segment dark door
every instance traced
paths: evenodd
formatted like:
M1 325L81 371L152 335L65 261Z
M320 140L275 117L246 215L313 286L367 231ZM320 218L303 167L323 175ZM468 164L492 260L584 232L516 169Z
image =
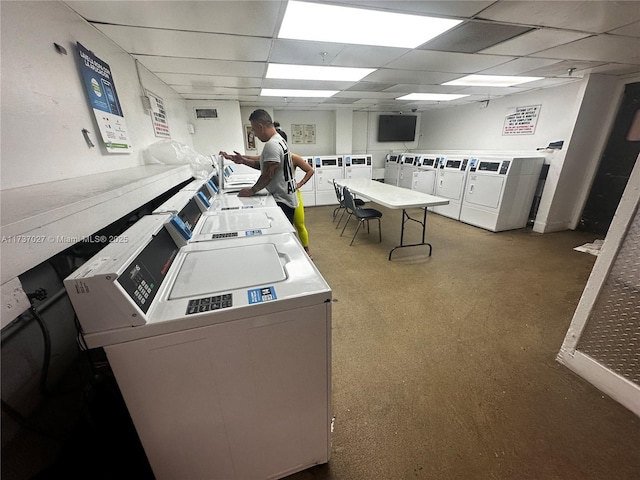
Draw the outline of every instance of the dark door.
M637 138L629 140L629 133L634 122L640 121L640 83L633 83L626 86L622 102L604 152L578 227L579 230L605 235L610 225L640 150L640 142Z

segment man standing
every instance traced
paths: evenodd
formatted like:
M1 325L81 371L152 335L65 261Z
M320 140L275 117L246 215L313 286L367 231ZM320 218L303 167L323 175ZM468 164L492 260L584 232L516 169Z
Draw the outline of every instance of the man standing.
M261 171L261 175L252 187L240 190L238 195L242 197L252 196L264 188L272 195L291 223L293 223L294 212L298 204L296 192L296 184L290 152L287 143L277 132L269 113L262 109L253 111L249 118L254 135L265 143L260 157L254 156L244 156L234 150L234 155L230 155L225 152L220 152L225 158L233 160L236 164L244 164Z

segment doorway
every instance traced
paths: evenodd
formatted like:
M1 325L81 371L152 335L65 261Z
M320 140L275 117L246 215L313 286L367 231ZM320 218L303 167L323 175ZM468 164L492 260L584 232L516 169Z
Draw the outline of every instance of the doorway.
M602 235L606 235L633 168L640 149L640 137L633 133L639 127L640 119L640 82L626 84L622 101L606 146L577 229L583 231Z

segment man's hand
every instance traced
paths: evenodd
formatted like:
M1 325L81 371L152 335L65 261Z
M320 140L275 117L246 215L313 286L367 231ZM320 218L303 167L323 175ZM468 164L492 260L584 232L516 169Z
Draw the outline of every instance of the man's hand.
M220 151L219 154L223 156L225 159L230 160L237 164L242 164L244 163L244 159L242 155L238 152L236 151L235 150L233 155L223 151Z
M252 189L250 188L243 188L238 192L238 196L241 197L249 197L254 195L254 193Z

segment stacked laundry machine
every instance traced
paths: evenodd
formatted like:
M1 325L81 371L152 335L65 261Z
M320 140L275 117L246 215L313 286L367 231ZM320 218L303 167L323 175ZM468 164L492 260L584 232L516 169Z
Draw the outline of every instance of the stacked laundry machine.
M330 156L318 156L314 157L315 165L315 172L314 176L315 182L315 205L330 205L338 203L334 187L333 180L345 179L344 159L342 155L332 155Z
M384 183L397 186L398 182L399 174L400 160L401 154L390 153L386 155L385 160Z
M203 179L182 190L153 213L140 219L116 241L112 242L64 281L89 347L104 349L156 479L219 478L231 479L280 478L328 460L330 454L331 289L306 254L282 211L265 197L252 205L235 203L230 195L218 190L207 199L206 193L218 188L211 179Z
M440 160L440 155L429 153L422 153L420 154L416 154L415 169L412 174L411 189L431 195L435 195L435 181Z
M368 154L362 154L358 155L345 155L345 174L344 178L348 179L357 178L362 178L371 179L373 174L372 165L372 155Z

